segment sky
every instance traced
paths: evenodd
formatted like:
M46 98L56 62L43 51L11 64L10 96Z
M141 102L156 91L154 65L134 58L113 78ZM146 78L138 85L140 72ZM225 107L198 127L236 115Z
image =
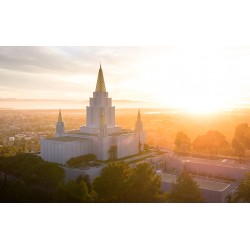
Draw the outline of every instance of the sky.
M186 47L182 46L164 47L158 46L152 47L130 46L124 47L120 46L106 47L95 46L89 47L33 47L29 46L23 47L8 47L0 46L0 108L12 107L17 108L22 108L25 101L28 106L33 103L33 108L68 108L80 108L87 103L95 88L99 66L101 62L107 90L118 106L127 102L131 106L173 108L181 109L193 112L213 112L225 109L250 104L250 47Z

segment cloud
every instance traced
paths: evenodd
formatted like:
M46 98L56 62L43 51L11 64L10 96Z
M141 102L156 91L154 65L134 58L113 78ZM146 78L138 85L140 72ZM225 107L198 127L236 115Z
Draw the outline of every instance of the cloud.
M16 71L21 71L31 73L58 73L62 74L77 73L96 73L100 61L107 62L110 66L125 65L130 61L130 62L136 58L142 49L142 47L97 47L93 46L87 47L36 47L29 46L25 47L21 46L19 47L0 47L0 68Z
M102 65L106 85L111 97L117 99L127 99L141 101L157 101L168 105L172 103L186 105L187 97L192 100L197 95L203 97L211 95L211 99L217 98L225 101L237 100L243 97L249 97L250 65L250 51L249 47L239 48L214 48L158 47L141 47L115 46L105 47L89 46L81 47L0 47L0 98L39 99L58 99L87 100L91 95L95 87L100 61Z
M61 73L75 71L80 71L81 67L79 61L70 59L70 54L64 52L62 49L54 47L0 47L0 68L16 71L21 71L31 73Z
M35 98L43 98L43 95L56 99L61 97L66 98L86 98L94 90L100 61L102 62L106 84L109 91L113 85L115 90L119 92L119 86L124 84L131 76L141 72L139 68L133 67L141 58L145 49L142 47L98 47L92 46L86 47L44 47L20 46L18 47L0 47L0 97Z

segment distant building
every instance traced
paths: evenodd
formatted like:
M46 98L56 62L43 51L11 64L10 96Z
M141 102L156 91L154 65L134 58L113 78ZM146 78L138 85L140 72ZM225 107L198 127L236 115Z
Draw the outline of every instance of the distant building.
M198 176L208 176L214 178L221 179L234 180L238 181L244 179L246 174L250 172L250 168L249 164L241 164L237 162L228 160L212 160L199 158L179 156L171 156L173 157L168 157L166 170L169 172L175 172L180 173L185 167L190 172Z
M215 203L219 203L226 202L226 198L228 194L232 191L233 186L230 184L225 182L219 181L215 181L198 178L194 178L195 183L196 182L199 187L206 202ZM172 174L160 173L160 175L162 179L162 191L167 192L171 192L174 185L175 185L177 178L177 176Z
M79 130L74 130L65 132L64 124L60 109L58 119L56 126L56 137L48 139L41 139L41 155L43 159L52 162L56 162L64 164L68 159L82 155L89 154L95 154L99 160L118 159L140 153L144 150L145 136L139 110L134 131L127 130L115 125L115 108L112 104L112 99L108 97L108 93L106 90L102 68L100 65L95 91L92 98L90 98L89 106L86 107L86 125L81 126Z

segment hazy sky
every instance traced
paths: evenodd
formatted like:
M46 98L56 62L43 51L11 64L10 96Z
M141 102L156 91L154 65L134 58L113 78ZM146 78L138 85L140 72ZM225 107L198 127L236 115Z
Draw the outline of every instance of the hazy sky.
M100 62L102 63L106 88L112 98L116 100L130 100L152 102L162 107L173 107L199 111L209 111L246 103L250 101L250 47L225 48L219 47L208 48L186 47L0 47L0 98L35 99L70 100L86 102L94 91Z

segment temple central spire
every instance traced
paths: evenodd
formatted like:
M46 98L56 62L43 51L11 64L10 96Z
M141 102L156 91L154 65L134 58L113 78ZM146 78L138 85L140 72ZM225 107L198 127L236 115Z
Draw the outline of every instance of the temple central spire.
M96 86L96 90L94 91L99 92L106 92L105 84L104 79L103 72L101 67L101 63L100 65L100 68L98 73L98 77Z

